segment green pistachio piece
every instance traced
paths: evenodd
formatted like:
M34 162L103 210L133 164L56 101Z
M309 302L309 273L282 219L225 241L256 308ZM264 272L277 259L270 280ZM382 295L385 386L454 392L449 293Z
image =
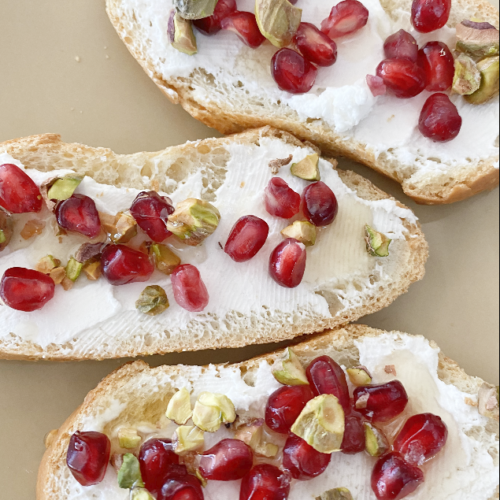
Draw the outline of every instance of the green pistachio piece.
M337 489L330 490L324 493L314 500L353 500L353 496L347 488L335 488Z
M279 447L273 444L264 442L264 420L260 419L250 424L239 427L235 434L235 439L245 442L254 451L257 456L269 458L275 458L279 452Z
M319 155L317 154L308 155L308 156L298 163L292 164L291 169L291 173L295 176L308 181L320 181L321 179L319 168Z
M57 179L52 185L48 191L47 196L48 200L54 200L63 201L69 199L73 195L75 191L82 181L83 179L79 177L66 177L61 179Z
M499 31L493 26L487 23L477 23L469 21L465 21L457 25L456 29L457 39L457 50L470 56L477 61L487 57L493 57L500 55L500 38Z
M118 431L118 435L119 443L120 447L126 449L135 449L141 444L142 440L141 436L139 436L137 430L128 428L122 428Z
M389 256L389 248L392 240L388 238L383 234L376 231L368 225L366 225L365 228L366 235L365 239L368 253L373 256L378 257L385 257Z
M192 418L193 412L191 402L191 397L189 392L187 389L183 388L174 395L169 402L166 413L166 417L170 420L174 421L178 425L184 425Z
M294 386L301 385L310 385L304 368L300 360L291 348L288 348L286 352L286 356L282 364L282 370L273 371L274 376L278 382L284 385Z
M79 262L75 259L71 258L68 263L66 267L66 274L69 279L74 282L78 279L80 275L83 268L83 264Z
M0 252L4 250L7 247L11 240L13 235L13 231L14 225L12 216L0 208Z
M61 262L57 259L56 259L51 255L47 255L38 261L36 266L36 270L44 274L49 275L52 271L60 266Z
M142 480L140 469L140 464L138 459L132 453L128 453L123 456L123 463L118 473L118 483L119 487L125 489L129 489L137 487L143 488L145 486Z
M205 444L204 431L194 426L181 426L176 429L174 437L175 449L175 454L182 456L190 452L197 451L203 448L204 444Z
M488 418L493 419L498 421L500 416L499 405L499 388L494 386L487 383L484 383L481 387L479 393L478 401L478 405L479 413L484 416Z
M297 8L287 0L256 0L255 12L258 25L261 32L272 44L279 48L287 47L291 42L300 25L302 17L302 9Z
M7 239L5 234L3 230L0 229L0 244L1 244L5 243Z
M177 50L188 55L194 55L198 52L196 39L191 21L184 18L177 12L173 9L168 24L168 33L171 44Z
M215 8L217 4L218 0L174 0L174 6L182 17L186 19L195 20L205 18L213 15Z
M169 307L169 302L165 291L162 287L155 285L149 286L144 289L136 303L136 308L142 313L151 316L156 316L166 311Z
M477 64L477 66L481 74L481 84L479 90L465 98L469 103L479 105L487 102L499 94L500 86L500 81L499 77L500 71L500 56L484 59Z
M373 457L379 457L385 454L389 450L390 446L388 441L384 434L379 430L375 427L369 423L365 423L364 426L365 430L366 448L367 453Z
M171 275L177 267L181 264L181 260L168 246L160 244L155 244L150 247L150 251L151 251L155 259L157 269L161 272L167 275Z
M292 238L302 243L306 246L312 246L315 244L317 236L317 229L314 225L307 221L296 221L292 224L280 232L286 238Z
M109 236L113 243L119 243L123 244L127 243L136 236L138 232L137 223L130 213L121 212L116 215L112 215L103 213L99 213L102 228Z
M477 66L476 62L471 58L465 54L461 54L455 61L455 73L453 83L453 91L460 95L470 95L479 90L481 83L481 73Z
M356 386L364 386L368 385L372 383L372 378L368 370L364 367L361 366L359 367L347 369L347 373L352 384Z
M258 457L270 458L271 459L276 458L278 454L280 449L277 445L270 443L263 443L256 448L255 452Z
M308 402L306 406L297 420L292 427L292 433L303 439L318 452L328 454L335 452L340 451L345 431L345 413L337 398L332 395L322 395Z
M153 496L146 490L144 489L134 488L131 493L131 499L129 500L155 500Z
M223 395L205 392L200 395L196 403L193 414L193 421L197 427L206 432L214 433L221 427L222 423L233 423L236 419L236 414L234 405L229 398Z

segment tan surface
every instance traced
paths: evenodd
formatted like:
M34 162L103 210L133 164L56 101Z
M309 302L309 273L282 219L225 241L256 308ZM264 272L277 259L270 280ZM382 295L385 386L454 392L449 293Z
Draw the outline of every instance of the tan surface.
M0 64L2 69L0 97L0 141L36 133L61 132L65 141L78 141L94 146L106 146L122 153L159 149L186 141L216 135L212 131L189 117L181 108L171 105L128 53L110 25L101 0L52 0L46 3L35 0L0 0ZM437 341L447 355L454 359L469 373L493 382L498 382L498 289L498 249L499 202L498 191L481 195L458 205L441 207L419 207L402 195L400 187L366 168L345 163L343 167L353 168L413 208L421 219L431 250L426 279L384 311L363 320L366 324L389 330L393 329L424 335ZM0 362L0 468L1 498L23 500L34 499L36 473L43 451L43 436L49 430L62 424L101 378L120 365L120 360L105 363L51 364L12 362ZM272 348L263 346L240 351L173 355L148 360L151 364L170 363L199 363L243 360Z

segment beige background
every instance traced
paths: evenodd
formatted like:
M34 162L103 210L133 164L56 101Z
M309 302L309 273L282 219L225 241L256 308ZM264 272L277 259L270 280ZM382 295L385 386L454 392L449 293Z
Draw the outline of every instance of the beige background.
M64 140L111 148L120 153L162 149L168 146L217 134L193 119L179 107L171 105L143 72L118 39L105 14L103 2L99 0L0 0L0 141L32 134L55 132L62 134ZM421 220L431 249L426 278L388 308L363 320L369 325L386 329L396 329L426 336L437 341L445 353L459 362L470 373L498 383L499 312L498 307L499 280L498 259L499 195L497 190L457 205L446 207L419 207L407 199L396 184L361 166L344 162L340 166L354 169L413 208ZM0 498L12 500L33 500L37 469L44 450L43 439L46 432L59 426L81 402L88 391L123 361L70 364L0 362ZM271 350L271 345L242 350L180 354L148 359L152 364L205 363L243 360L255 354Z

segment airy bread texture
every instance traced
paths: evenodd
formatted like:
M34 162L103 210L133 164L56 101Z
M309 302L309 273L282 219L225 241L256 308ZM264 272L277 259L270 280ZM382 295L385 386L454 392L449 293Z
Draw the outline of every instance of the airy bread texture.
M284 355L281 350L240 364L204 367L166 366L151 368L141 361L126 365L105 378L96 389L89 393L81 407L75 411L52 438L39 470L36 500L61 500L86 499L106 500L126 498L126 491L116 489L116 473L112 470L101 485L87 489L79 486L71 475L65 461L70 436L78 430L104 432L111 436L121 426L151 425L153 430L163 417L169 400L179 388L191 388L194 398L202 391L222 392L238 399L236 406L241 416L246 414L245 406L258 394L266 399L278 386L272 381L271 370ZM498 423L480 416L474 404L483 381L478 378L468 376L456 363L439 353L436 379L443 382L441 389L454 395L456 412L447 419L450 432L445 458L433 460L426 469L427 486L445 479L453 485L439 496L434 489L433 500L490 500L499 497L494 491L498 478ZM433 351L438 347L422 338L396 332L389 333L359 325L350 325L345 328L327 332L294 346L294 350L305 366L317 357L327 354L346 367L357 366L360 361L359 342L372 341L372 346L387 343L396 348L398 344L414 345L419 342L422 349ZM358 492L355 498L362 500L375 498L369 489L369 481L360 475L360 470L370 471L374 461L364 456L337 455L335 460L357 467L363 465L364 469L356 469L354 474L342 476L333 471L328 487L346 486ZM483 459L468 466L488 484L486 495L479 494L466 470L440 469L445 461L461 446L460 433L466 433L469 445L478 450ZM294 499L311 500L317 493L318 483L293 483L292 494L296 487ZM235 496L228 495L225 483L219 483L214 490L207 490L207 499L212 500L214 491L224 500L234 500ZM433 393L423 395L425 400L415 413L435 410L432 406ZM250 410L249 415L261 414L265 405L259 399ZM394 367L401 373L410 368L400 361ZM415 385L409 383L410 404L415 396ZM417 384L427 384L426 374L417 380ZM429 500L425 492L411 497ZM247 399L243 404L239 392L244 392ZM460 429L454 427L453 421L461 422ZM453 476L440 477L446 471ZM436 364L432 369L435 377ZM467 496L470 491L475 496Z
M359 284L355 275L333 289L319 289L315 293L322 295L327 302L330 313L328 318L311 309L296 311L293 317L278 310L248 317L236 312L220 317L195 317L175 335L169 331L168 314L152 326L128 321L120 321L120 334L112 338L103 335L103 331L97 325L88 337L82 336L62 345L53 343L44 348L34 342L25 340L14 332L0 337L0 358L13 359L43 359L68 360L118 358L192 350L242 347L252 344L276 342L346 324L386 307L407 290L410 284L424 277L424 265L428 256L428 247L418 223L401 219L405 232L403 239L397 241L389 259L380 259L376 269ZM107 149L96 149L77 144L64 144L57 135L47 135L25 138L0 144L0 152L8 153L26 167L44 171L70 169L81 175L89 176L100 183L139 189L157 189L171 194L191 173L201 170L203 174L203 199L213 201L216 191L224 182L229 155L228 147L237 143L257 146L264 138L281 141L280 144L303 148L308 147L288 133L266 128L223 139L212 139L171 148L157 153L140 153L132 155L118 155ZM356 173L338 170L341 180L363 200L384 200L390 197ZM344 306L339 299L347 288L356 295L356 300Z
M232 134L251 128L269 125L289 132L302 139L315 143L327 154L342 155L365 164L402 184L404 192L418 203L431 205L457 202L497 186L499 182L498 153L480 160L472 159L451 165L425 150L405 156L405 160L395 156L391 150L379 154L358 139L338 133L323 119L301 119L298 113L284 102L273 100L262 91L258 92L245 88L241 82L230 84L218 81L217 77L199 67L188 76L167 76L162 70L166 54L153 53L154 22L157 18L142 16L140 0L106 0L108 14L113 25L131 53L164 94L175 104L180 104L195 118L225 134ZM485 0L458 0L454 2L448 26L453 27L464 19L480 18L498 27L498 11ZM393 20L406 19L411 9L412 0L381 0L381 6ZM152 11L164 16L163 10L168 9L169 2L159 0ZM206 37L200 36L199 43L211 43ZM433 168L426 168L426 164L433 164Z

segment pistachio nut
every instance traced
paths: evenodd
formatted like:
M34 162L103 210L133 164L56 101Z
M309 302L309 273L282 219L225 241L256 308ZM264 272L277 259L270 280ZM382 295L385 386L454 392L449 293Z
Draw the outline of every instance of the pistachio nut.
M116 215L112 215L100 212L99 217L101 221L101 226L108 235L112 242L116 244L123 244L127 243L138 234L137 223L130 213L121 212Z
M480 88L482 76L480 71L475 61L466 54L460 54L458 58L455 59L455 73L453 83L453 91L460 95L470 95L476 92Z
M156 264L157 269L161 272L167 275L171 275L177 267L181 264L181 260L168 246L161 244L155 244L150 246L150 252L154 257Z
M0 209L0 252L4 250L9 244L12 238L14 225L12 216L1 208Z
M87 263L87 262L95 259L99 260L101 254L106 246L106 243L94 243L96 244L88 243L84 243L77 251L75 255L75 259L79 262L83 263Z
M68 263L66 267L66 274L69 279L74 282L78 279L80 275L83 268L83 264L79 262L75 259L71 258Z
M457 25L456 29L457 39L457 50L468 55L477 61L485 57L491 57L500 55L500 32L492 24L470 21L465 21Z
M153 496L145 489L139 488L134 488L131 492L131 496L130 500L155 500Z
M256 455L259 457L269 458L272 459L276 458L279 452L280 448L276 445L271 443L266 443L266 442L257 447L255 451Z
M118 483L119 487L125 489L129 489L137 487L143 488L145 486L142 479L139 460L132 453L128 453L123 456L123 463L118 473Z
M286 356L282 364L282 370L273 371L274 376L278 382L284 385L294 386L301 385L310 385L304 368L300 360L292 349L288 348L286 352Z
M202 19L213 15L216 6L219 0L174 0L174 6L182 17L186 19L196 20L197 19Z
M291 169L291 173L295 176L308 181L320 181L321 179L319 168L319 155L317 154L307 155L303 160L296 164L292 164Z
M390 446L388 441L384 434L378 429L369 423L364 423L365 432L366 448L367 453L373 457L379 457L385 454L389 450Z
M296 221L292 224L280 232L286 238L292 238L302 243L306 246L312 246L316 243L317 233L317 229L314 225L307 221Z
M203 448L205 443L204 431L194 426L181 426L176 429L173 440L176 454L182 456L190 452L197 451Z
M500 69L500 56L483 59L477 65L477 66L481 74L481 84L479 90L472 94L465 97L465 98L469 103L479 105L487 102L499 94L500 86L500 81L499 77Z
M166 311L169 307L169 302L165 291L162 287L155 285L149 286L144 289L136 303L136 308L142 313L151 316L156 316Z
M359 366L359 367L347 369L347 373L352 384L356 386L364 386L368 385L372 383L372 377L368 370L364 366Z
M66 269L63 267L57 267L50 271L49 275L53 280L56 285L62 284L62 282L66 279L67 279L66 273Z
M265 442L264 435L264 420L260 419L252 423L239 427L234 438L244 442L254 451L257 456L268 458L275 458L279 452L279 447L271 443Z
M353 496L347 488L335 488L337 489L330 490L324 493L314 500L353 500Z
M173 47L177 50L188 55L195 55L198 51L196 38L193 29L192 22L182 17L179 13L174 10L172 10L168 23L168 36Z
M375 257L389 257L389 248L392 240L388 238L383 234L376 231L367 224L365 227L365 239L368 253Z
M58 179L54 182L52 184L47 193L47 198L50 200L64 201L70 198L83 180L81 177L71 176Z
M494 386L487 383L484 383L481 387L479 392L478 401L478 405L479 413L484 416L488 418L493 419L498 421L500 416L499 407L499 388Z
M302 17L302 9L297 8L287 0L256 0L255 12L258 25L261 32L272 44L279 48L287 47L291 42L300 25Z
M126 428L122 428L118 431L118 435L119 443L120 447L126 449L135 449L141 444L142 440L141 436L138 433L136 429Z
M228 397L220 394L205 392L199 396L194 408L193 417L193 421L197 427L204 431L212 433L217 431L223 423L233 423L236 419L236 414L234 405Z
M185 425L192 417L193 413L190 393L187 389L183 388L174 395L169 402L166 413L166 417L170 420L174 421L177 425Z
M98 260L94 262L89 262L83 265L83 271L87 277L88 280L93 281L97 281L100 277L102 274L101 264Z
M36 265L36 270L44 274L48 275L56 268L61 267L61 261L55 258L51 255L47 255L38 261Z

